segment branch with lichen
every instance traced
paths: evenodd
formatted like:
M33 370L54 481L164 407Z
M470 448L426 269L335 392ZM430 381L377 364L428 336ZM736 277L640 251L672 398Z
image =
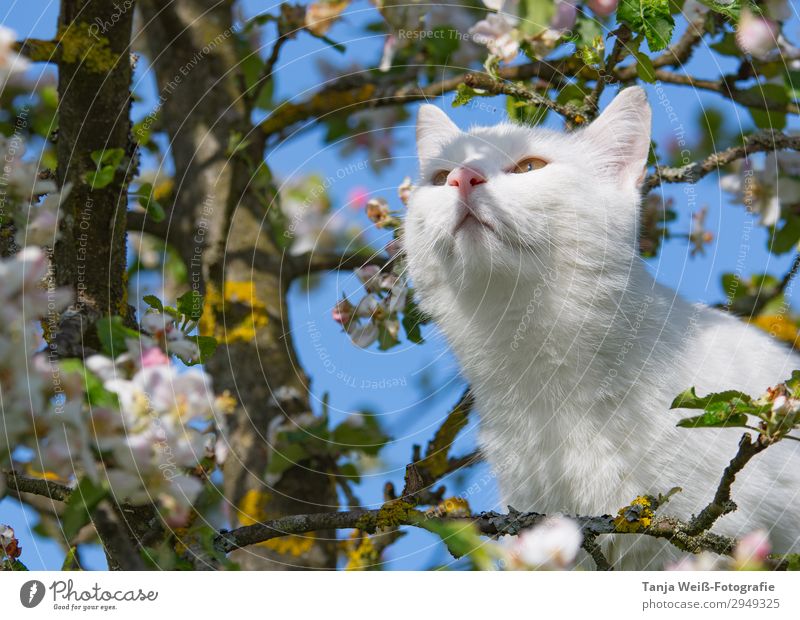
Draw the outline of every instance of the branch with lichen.
M463 79L464 84L474 89L479 89L495 95L507 95L551 110L561 115L572 125L580 125L587 121L586 114L571 104L561 104L520 83L495 78L485 73L467 73Z
M306 100L295 103L288 101L279 104L259 127L268 136L284 132L296 124L314 119L323 120L334 114L345 112L350 113L363 109L407 104L417 101L425 101L455 91L464 81L466 73L443 79L424 86L416 84L416 69L424 67L412 67L413 73L398 73L379 79L371 72L343 77L320 89ZM530 80L536 77L545 80L553 88L567 78L586 71L590 73L595 71L572 56L547 62L538 61L502 68L497 73L501 81Z
M678 167L658 166L653 173L647 176L642 187L643 193L647 193L662 183L695 183L712 172L716 171L726 165L755 153L785 150L800 150L800 135L790 135L774 130L763 130L744 137L743 144L726 149L712 154L700 161L691 163Z

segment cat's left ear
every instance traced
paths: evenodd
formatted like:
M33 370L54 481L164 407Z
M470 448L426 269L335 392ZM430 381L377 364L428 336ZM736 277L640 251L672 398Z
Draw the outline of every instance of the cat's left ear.
M416 129L416 136L418 156L421 163L438 155L443 145L460 133L459 129L447 115L435 105L425 104L419 108Z
M651 129L651 109L644 90L639 87L630 87L622 90L596 120L583 131L584 138L588 143L589 150L594 154L596 164L602 168L603 173L613 175L624 184L632 183L637 186L643 182L650 145Z

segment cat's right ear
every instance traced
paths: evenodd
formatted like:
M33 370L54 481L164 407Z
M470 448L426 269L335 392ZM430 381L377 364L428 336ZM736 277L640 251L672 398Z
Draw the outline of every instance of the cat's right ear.
M638 86L622 89L603 112L582 132L589 150L593 155L594 161L604 175L612 175L623 183L634 183L637 187L643 180L650 146L651 128L651 109L644 90Z
M447 143L461 131L444 112L434 105L424 104L419 109L416 128L416 136L418 156L421 162L432 158L440 152L442 144Z

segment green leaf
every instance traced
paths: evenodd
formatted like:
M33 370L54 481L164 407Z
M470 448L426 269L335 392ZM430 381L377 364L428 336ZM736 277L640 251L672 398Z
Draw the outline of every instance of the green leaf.
M637 71L638 76L644 81L648 83L655 83L656 79L655 68L651 60L648 55L640 51L635 52Z
M351 463L344 463L338 467L338 471L337 472L339 476L347 478L349 482L350 481L358 484L361 480L359 471L355 464Z
M744 296L747 294L747 290L746 286L739 276L732 273L727 273L722 275L722 287L727 297L731 301Z
M341 54L346 53L346 46L331 39L325 35L320 35L313 32L307 29L303 29L306 33L322 41Z
M216 351L218 344L216 338L209 336L201 336L187 336L187 338L194 340L198 347L199 353L199 357L196 359L186 359L180 355L179 357L186 365L191 366L205 363L214 353Z
M627 24L634 32L642 34L646 37L649 49L654 52L662 50L667 47L672 37L675 23L670 11L669 0L621 0L617 9L617 18Z
M105 388L103 381L92 372L87 369L81 360L77 359L64 359L59 362L59 366L64 374L77 373L83 377L83 384L86 391L86 399L88 404L93 407L105 407L115 409L119 408L119 403L118 396Z
M476 90L465 84L461 83L457 88L456 93L452 102L452 107L459 107L468 103L476 96L483 96L482 91Z
M716 428L743 427L747 426L748 419L746 414L742 413L736 413L725 410L706 412L699 416L685 418L678 422L677 426L685 428Z
M378 324L378 338L379 350L384 351L388 350L397 345L401 342L393 335L391 331L382 324Z
M771 253L778 255L786 253L794 249L800 239L800 216L790 215L786 219L782 227L778 230L777 226L773 228L772 235L768 239L768 248Z
M266 470L268 474L280 475L298 463L310 457L304 446L297 442L293 442L281 447L280 450L273 450L270 454L269 463Z
M158 310L160 312L164 311L163 303L159 298L154 295L147 295L143 297L143 302L147 304L151 308Z
M739 0L729 1L724 3L713 0L699 0L700 3L710 8L711 10L724 16L733 22L738 22L741 10L743 4L745 4L753 9L756 6L749 0Z
M203 297L198 290L190 290L177 299L177 311L192 321L199 321L203 313Z
M439 536L445 544L452 555L457 558L466 557L476 570L490 570L494 569L491 552L491 544L482 539L475 524L462 521L445 521L434 519L425 519L418 524L422 527Z
M725 32L721 40L710 45L710 47L723 56L728 56L741 57L742 53L736 42L735 34L731 32Z
M785 85L769 83L760 83L740 92L744 100L758 101L759 105L747 108L757 127L764 129L784 129L787 122L787 116L785 111L763 109L767 104L784 105L788 103L790 99ZM763 107L760 103L763 102Z
M353 424L351 420L343 422L333 429L331 436L331 441L341 452L356 451L372 456L377 455L389 439L380 428L374 415L362 414L360 424Z
M94 482L88 477L84 477L70 495L66 502L65 509L61 518L62 527L64 535L67 540L72 540L82 527L88 524L91 519L91 514L98 505L107 495L109 490L101 485Z
M126 338L139 339L140 335L137 331L124 326L122 317L116 316L100 318L96 324L97 333L103 348L103 352L113 358L126 351L127 347Z
M95 171L91 171L86 173L84 178L87 183L89 183L92 190L101 189L113 182L116 171L116 167L104 166Z
M745 404L749 404L752 400L750 396L740 391L731 390L717 393L712 393L703 397L698 397L693 386L680 394L675 398L670 407L672 409L682 408L691 409L705 409L712 405L720 403L728 403L736 399Z
M274 108L274 97L275 75L274 73L262 86L254 103L256 107L265 110L270 110Z
M412 291L409 292L401 323L405 331L408 340L416 344L422 344L424 341L421 331L421 326L429 321L428 317L424 315L417 305L413 300Z
M65 557L65 558L62 564L61 571L71 571L78 570L74 567L78 566L77 557L77 546L71 546Z
M519 28L524 34L531 35L535 35L540 33L547 29L555 12L555 3L553 2L538 0L522 0L519 4L519 11L520 21Z
M445 65L450 61L451 57L459 48L461 33L451 26L438 26L432 30L432 36L426 36L423 40L427 63L437 66Z
M125 154L124 148L113 148L112 149L102 150L98 150L91 153L91 158L97 167L108 165L115 169L120 165Z

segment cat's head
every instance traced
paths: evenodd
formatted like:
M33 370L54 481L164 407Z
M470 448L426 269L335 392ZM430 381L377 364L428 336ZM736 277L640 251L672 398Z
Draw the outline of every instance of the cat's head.
M546 270L572 264L590 266L599 260L631 260L636 254L636 221L640 197L639 187L643 178L650 142L651 111L644 91L636 86L622 90L603 113L586 128L566 133L508 123L461 131L442 110L432 105L423 105L419 111L416 136L421 176L408 204L404 241L414 282L423 288L474 281L481 287L487 278L536 278L545 275Z

